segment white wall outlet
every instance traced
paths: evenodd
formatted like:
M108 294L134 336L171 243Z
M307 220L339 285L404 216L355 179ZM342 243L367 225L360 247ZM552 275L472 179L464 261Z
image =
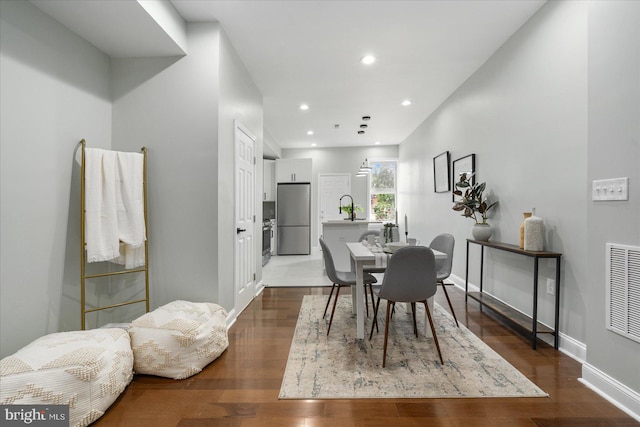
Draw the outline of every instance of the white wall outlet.
M547 278L547 293L551 295L555 295L555 280L550 278Z
M611 201L628 200L628 177L621 178L598 180L594 180L592 183L592 200L597 201Z

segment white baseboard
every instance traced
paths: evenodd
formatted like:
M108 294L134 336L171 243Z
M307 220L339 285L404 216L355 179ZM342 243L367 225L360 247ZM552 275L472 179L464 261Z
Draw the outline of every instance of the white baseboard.
M579 362L583 364L586 359L587 349L585 344L561 332L559 334L559 350Z
M585 344L561 332L559 334L559 350L582 364L582 377L579 381L597 393L636 420L640 422L640 394L631 389L603 372L585 362L587 353L587 349ZM454 275L450 275L449 280L464 291L465 285L464 279ZM469 291L479 291L480 288L470 283L469 286ZM548 337L545 341L552 345L553 343L552 337Z
M235 308L228 312L227 318L226 320L227 328L230 328L236 321L239 314L239 313L236 312ZM259 281L256 285L256 294L254 298L258 296L263 292L265 287L263 282Z
M584 363L582 369L582 377L578 380L597 393L636 420L640 422L640 393L636 392L588 363Z
M237 318L237 314L235 308L228 312L226 320L227 329L228 329L236 322Z
M558 341L559 350L582 364L586 359L586 345L583 343L559 331L559 343ZM465 286L464 279L452 274L448 280L452 282L464 292ZM543 341L550 345L553 345L553 337L545 335L539 336ZM473 291L475 292L479 291L479 287L469 282L469 291Z

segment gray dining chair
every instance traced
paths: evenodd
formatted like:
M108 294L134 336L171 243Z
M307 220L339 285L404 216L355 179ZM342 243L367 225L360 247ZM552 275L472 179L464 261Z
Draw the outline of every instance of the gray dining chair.
M445 253L447 256L446 260L438 261L436 265L437 266L437 270L436 274L437 284L441 285L444 292L452 314L456 324L459 328L459 325L450 299L444 281L446 279L451 275L454 252L455 240L454 236L445 233L437 236L432 240L429 246L432 249Z
M420 302L424 304L430 326L441 364L444 364L436 333L427 300L434 295L437 289L435 258L433 252L430 248L421 246L401 247L390 258L381 286L375 287L374 292L377 296L377 300L374 306L374 318L369 339L371 340L374 327L377 327L377 315L381 299L387 299L385 332L382 367L385 368L390 314L396 302L412 303L414 333L417 337L417 330L415 310L415 303Z
M324 310L323 319L325 318L330 301L335 289L336 293L327 331L327 336L329 334L333 319L340 290L341 287L352 286L356 286L356 274L350 271L346 272L336 270L332 255L330 250L322 237L319 240L323 254L325 268L328 278L332 281L333 285ZM372 284L378 281L373 275L365 272L363 280L364 284L365 304L367 308L367 317L368 315L368 308L367 285L369 288L373 305L373 293Z

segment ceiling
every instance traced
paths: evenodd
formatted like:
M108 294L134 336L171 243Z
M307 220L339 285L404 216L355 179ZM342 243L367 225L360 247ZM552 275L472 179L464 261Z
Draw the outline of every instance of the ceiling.
M329 147L400 143L470 76L544 4L545 0L390 0L319 1L315 0L243 0L169 0L186 22L218 20L264 98L264 124L267 137L283 148ZM32 1L44 11L112 56L133 56L136 46L156 52L164 48L169 54L177 48L145 27L150 24L132 1L93 0L82 2L67 0ZM365 66L359 61L365 54L374 54L378 60L372 65ZM113 29L122 27L122 21L126 22L135 35ZM108 11L91 8L83 10L80 5L95 5L101 3ZM361 124L367 124L364 135L357 134ZM413 101L409 107L400 105L405 98ZM158 39L158 45L147 46L154 37ZM310 105L307 111L299 110L302 103ZM371 116L370 121L361 121L362 116ZM93 16L91 25L87 23L87 15Z

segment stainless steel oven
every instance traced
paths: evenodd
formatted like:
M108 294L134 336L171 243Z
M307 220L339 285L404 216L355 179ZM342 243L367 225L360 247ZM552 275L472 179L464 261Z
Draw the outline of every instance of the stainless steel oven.
M273 225L270 220L266 220L263 222L262 235L262 266L266 265L269 261L271 256L271 243L273 235Z

